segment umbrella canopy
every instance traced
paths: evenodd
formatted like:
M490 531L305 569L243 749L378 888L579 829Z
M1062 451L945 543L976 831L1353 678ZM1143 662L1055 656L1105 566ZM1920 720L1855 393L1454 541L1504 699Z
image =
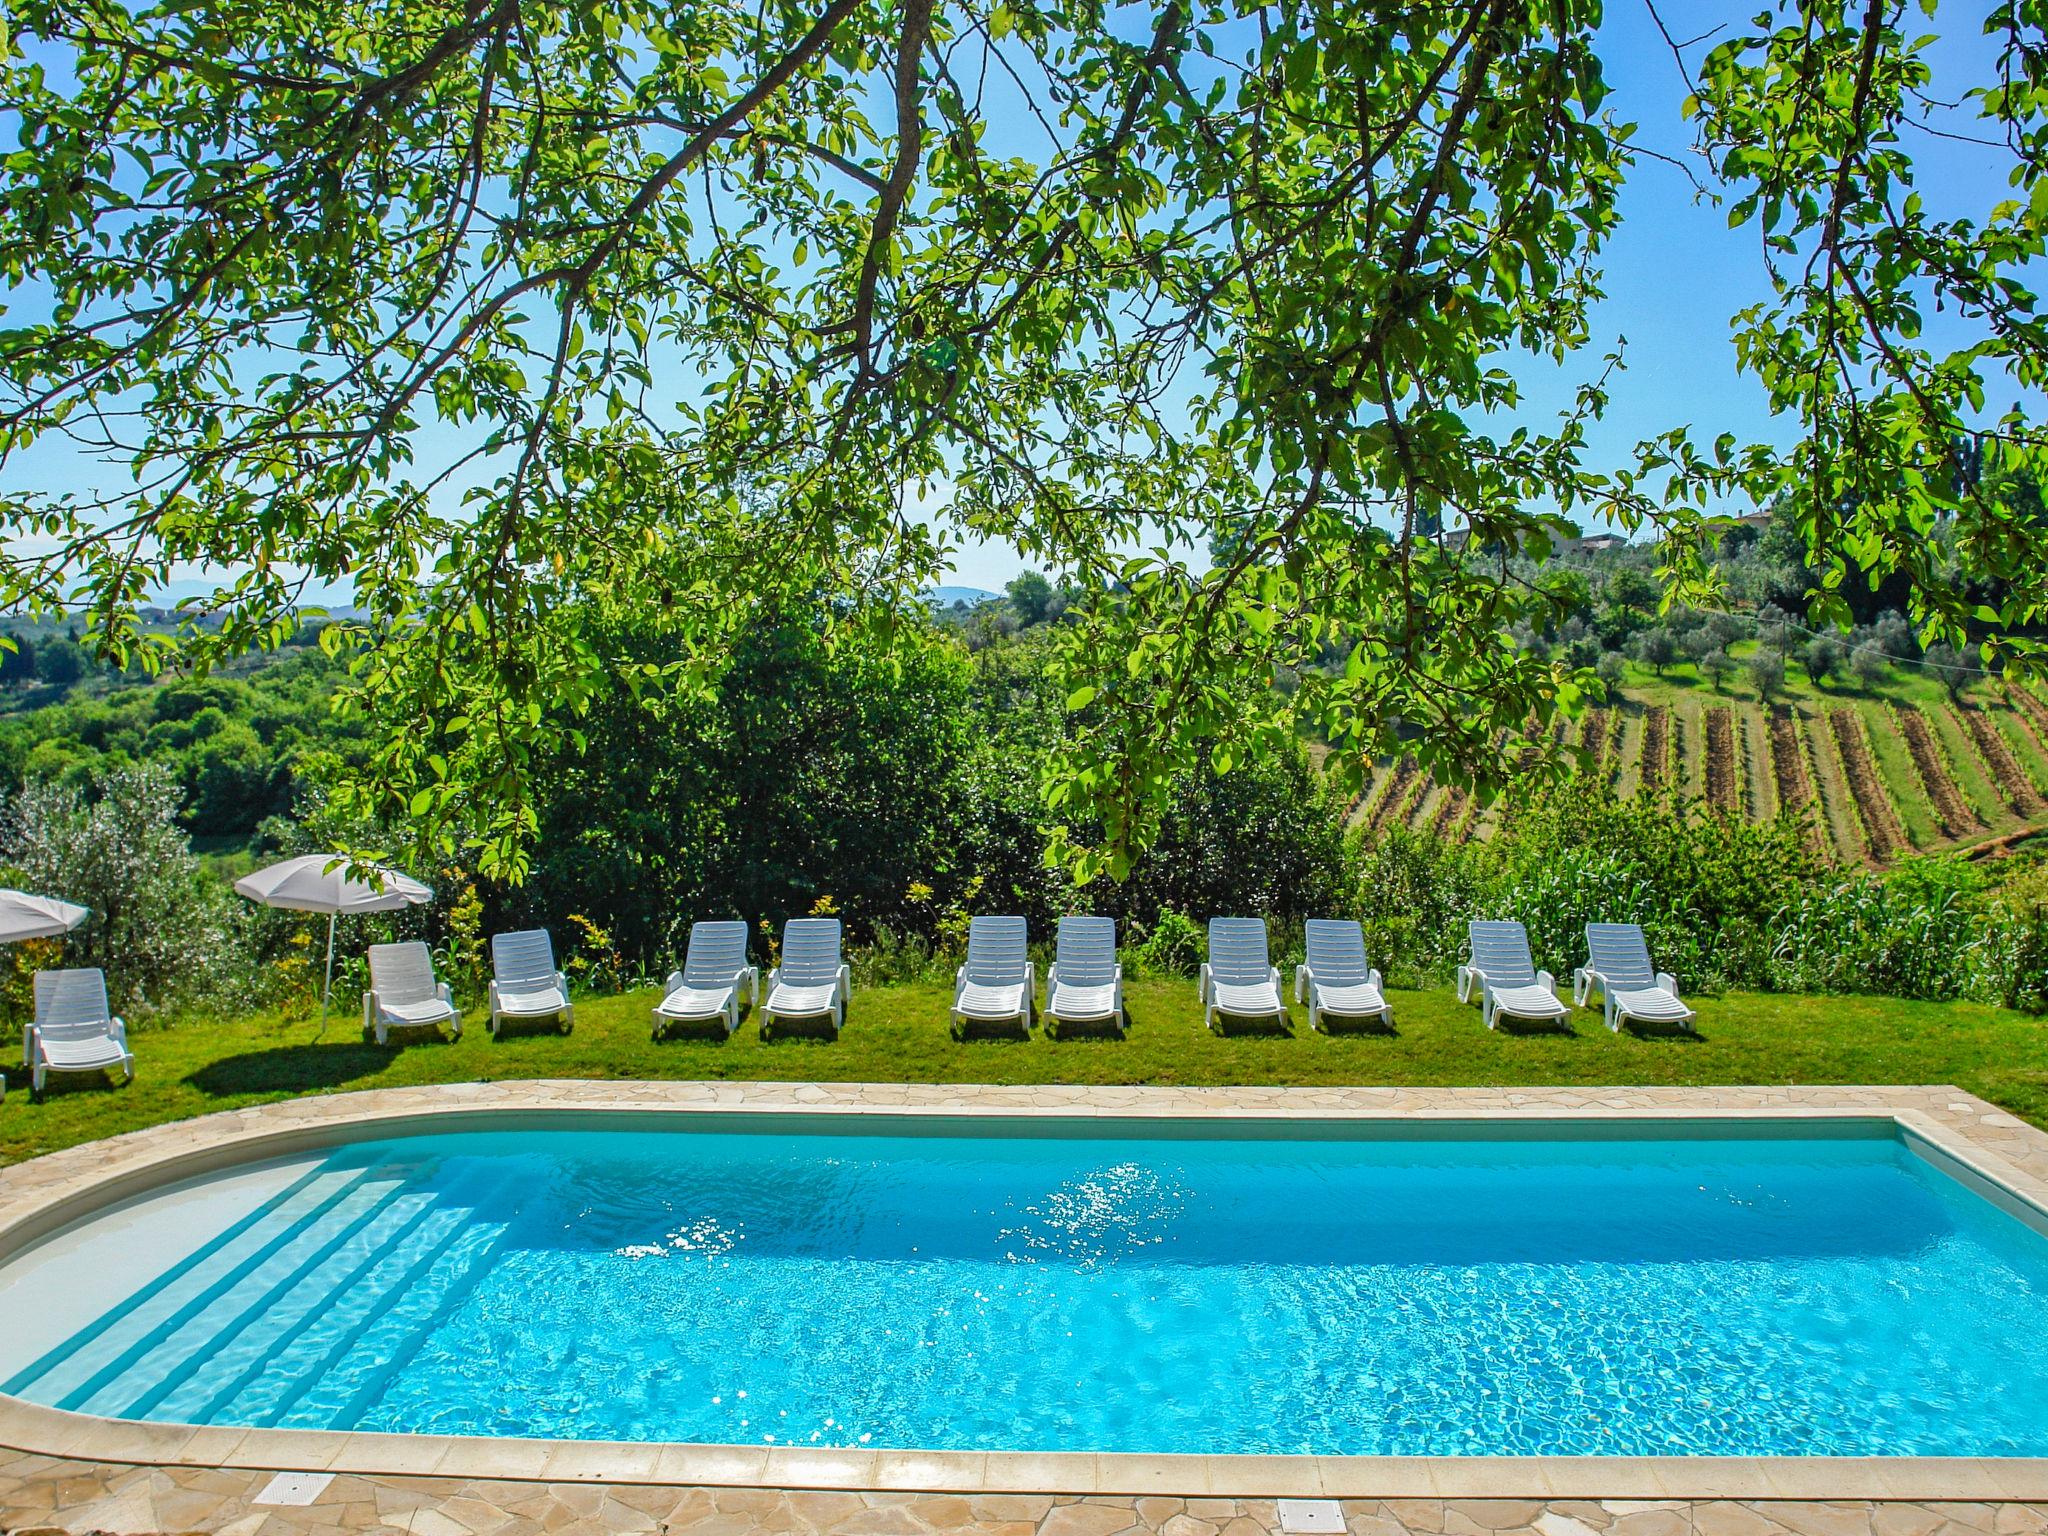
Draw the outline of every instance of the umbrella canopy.
M0 889L0 944L38 938L53 937L73 930L90 915L90 909L54 898L29 894L10 889Z
M434 893L423 884L392 869L376 866L379 886L349 875L347 857L337 854L309 854L280 862L236 881L233 889L246 898L276 908L326 914L329 918L321 1012L320 1033L324 1035L331 997L336 918L341 914L390 911L431 901Z
M363 879L350 876L345 856L337 854L309 854L290 859L251 874L235 882L235 890L245 897L271 907L326 914L391 911L433 900L430 888L392 869L378 868L382 889Z

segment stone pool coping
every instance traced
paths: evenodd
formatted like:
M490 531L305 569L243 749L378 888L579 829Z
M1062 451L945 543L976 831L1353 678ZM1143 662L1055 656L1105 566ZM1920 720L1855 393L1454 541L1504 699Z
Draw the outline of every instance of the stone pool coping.
M1954 1087L1487 1088L1207 1088L774 1083L525 1081L389 1089L305 1097L148 1128L0 1169L0 1261L89 1212L199 1173L374 1136L459 1129L536 1112L833 1117L854 1114L927 1122L1104 1120L1240 1122L1248 1127L1321 1122L1377 1134L1641 1132L1661 1122L1685 1133L1744 1134L1754 1127L1857 1133L1889 1120L1916 1151L2032 1224L2048 1232L2048 1134ZM2048 1458L1450 1457L1265 1456L859 1450L656 1444L185 1426L99 1418L0 1396L0 1447L69 1460L121 1464L537 1481L876 1490L1359 1498L1888 1499L2048 1500Z

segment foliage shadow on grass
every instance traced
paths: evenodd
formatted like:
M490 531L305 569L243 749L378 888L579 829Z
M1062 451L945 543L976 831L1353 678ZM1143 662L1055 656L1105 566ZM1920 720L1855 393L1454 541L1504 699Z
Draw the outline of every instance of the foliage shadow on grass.
M340 1087L383 1072L402 1052L400 1045L347 1040L326 1044L292 1045L228 1056L207 1064L188 1075L184 1081L202 1093L215 1097L279 1091L299 1092Z

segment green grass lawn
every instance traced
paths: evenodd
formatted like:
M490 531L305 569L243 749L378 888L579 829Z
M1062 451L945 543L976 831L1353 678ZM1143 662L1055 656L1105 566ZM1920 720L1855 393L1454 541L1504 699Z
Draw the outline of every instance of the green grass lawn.
M1491 1033L1446 990L1391 993L1399 1027L1395 1033L1310 1034L1298 1017L1291 1033L1240 1031L1222 1039L1201 1028L1192 982L1132 982L1130 1038L950 1040L943 986L913 985L856 991L847 1030L838 1042L779 1036L765 1045L750 1018L731 1040L648 1038L650 992L580 1001L574 1034L534 1033L493 1042L476 1013L459 1043L423 1039L382 1048L362 1043L351 1017L338 1017L317 1044L313 1022L273 1016L136 1033L139 1080L114 1090L97 1077L55 1078L43 1103L32 1103L19 1067L8 1073L13 1090L0 1110L0 1159L9 1162L147 1125L299 1094L415 1084L547 1077L1225 1085L1230 1084L1603 1085L1953 1082L2048 1128L2048 1022L1983 1005L1911 1003L1887 999L1736 994L1701 1000L1700 1037L1611 1035L1593 1012L1576 1013L1570 1031Z
M1918 668L1894 663L1873 686L1865 687L1844 675L1824 684L1815 684L1795 656L1786 669L1784 684L1771 702L1802 705L1808 710L1882 699L1931 709L1947 697L1939 678ZM1727 649L1738 668L1718 690L1692 661L1671 663L1662 674L1635 660L1626 661L1621 686L1628 697L1640 702L1669 705L1688 695L1711 703L1758 702L1758 695L1743 666L1758 647L1755 640L1740 640ZM1980 703L1994 696L1978 683L1964 690L1966 697Z

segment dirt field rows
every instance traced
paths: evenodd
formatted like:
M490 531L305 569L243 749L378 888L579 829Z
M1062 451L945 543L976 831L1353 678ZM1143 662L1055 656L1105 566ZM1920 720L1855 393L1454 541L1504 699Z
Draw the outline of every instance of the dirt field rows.
M2048 696L2016 685L1978 688L1958 703L1912 704L1849 694L1764 707L1749 699L1703 695L1653 702L1630 698L1590 713L1559 736L1585 753L1584 781L1626 797L1676 792L1749 820L1789 813L1806 815L1817 850L1835 863L1883 865L1906 853L1970 846L2048 824ZM1381 765L1350 813L1350 823L1374 832L1400 824L1458 838L1486 835L1499 812L1482 809L1462 788L1438 786L1406 760Z

